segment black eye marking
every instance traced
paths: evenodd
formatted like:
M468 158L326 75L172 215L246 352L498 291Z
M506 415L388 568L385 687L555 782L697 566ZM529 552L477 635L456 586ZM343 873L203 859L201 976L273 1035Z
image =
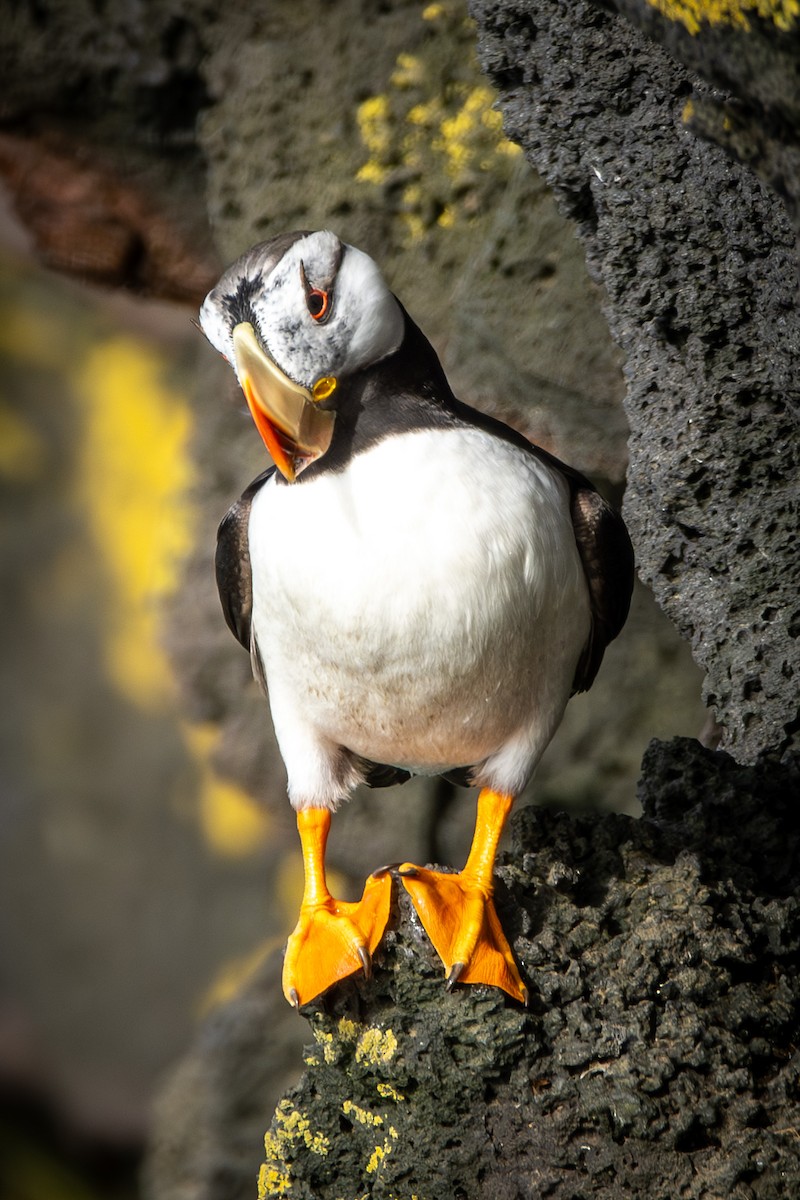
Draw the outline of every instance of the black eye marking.
M253 324L252 302L261 287L262 281L260 276L244 276L238 280L235 290L220 297L220 305L227 314L232 325L247 321Z
M311 316L316 323L323 324L329 317L332 305L332 291L311 285L306 274L304 265L301 259L300 266L301 281L304 289L307 307Z

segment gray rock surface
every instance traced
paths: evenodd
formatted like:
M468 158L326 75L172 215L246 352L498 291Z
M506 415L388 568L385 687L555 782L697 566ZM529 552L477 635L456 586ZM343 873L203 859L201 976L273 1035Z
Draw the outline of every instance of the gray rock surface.
M758 5L707 6L705 20L697 5L657 5L648 0L613 0L613 7L669 51L672 56L718 87L694 96L692 104L681 114L689 129L713 141L758 174L784 200L796 227L800 222L800 30L787 7L779 0Z
M533 995L527 1014L485 987L445 992L441 968L403 892L372 982L348 981L305 1010L313 1036L302 1081L281 1100L267 1134L260 1195L332 1200L345 1195L447 1197L475 1200L594 1197L787 1198L800 1190L800 1063L795 1042L800 990L796 967L800 950L798 764L765 760L742 770L727 755L680 740L652 744L643 763L643 820L612 814L570 817L553 809L530 808L513 817L513 848L499 870L498 906ZM274 1003L278 970L269 966L196 1048L180 1101L181 1154L167 1156L160 1145L151 1164L151 1194L165 1200L185 1195L221 1200L253 1197L258 1153L239 1136L267 1118L275 1067L265 1039L264 1018ZM215 1169L195 1170L209 1148ZM220 1130L236 1131L221 1151Z
M705 698L724 728L724 745L742 762L797 737L797 639L800 632L798 601L798 356L800 340L795 239L784 205L743 165L687 130L681 118L688 101L709 95L709 86L621 17L587 0L566 6L547 0L474 0L482 63L500 93L506 131L523 145L531 162L551 184L563 211L576 220L592 274L605 288L608 324L625 355L630 462L624 511L636 545L639 572L679 630L691 641L695 660L706 670Z

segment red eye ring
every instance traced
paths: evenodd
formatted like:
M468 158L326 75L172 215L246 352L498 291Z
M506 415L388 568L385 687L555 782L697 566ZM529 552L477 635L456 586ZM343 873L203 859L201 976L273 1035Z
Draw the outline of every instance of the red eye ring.
M324 320L329 313L330 305L330 293L317 288L309 288L306 295L307 307L311 316L315 321L320 322Z

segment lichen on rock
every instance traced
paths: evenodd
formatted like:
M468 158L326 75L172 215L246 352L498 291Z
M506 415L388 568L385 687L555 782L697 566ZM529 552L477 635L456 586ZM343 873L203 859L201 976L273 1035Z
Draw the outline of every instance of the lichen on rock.
M500 909L531 990L533 1003L527 1013L490 988L462 988L447 994L438 964L403 894L373 981L352 980L306 1010L314 1039L303 1080L282 1102L269 1132L260 1195L315 1200L354 1196L459 1196L464 1200L580 1195L615 1200L622 1194L699 1197L791 1196L800 1186L800 1061L794 1044L800 989L795 967L800 946L800 830L795 803L800 777L797 762L766 760L743 771L729 757L687 741L652 744L643 766L643 821L609 814L574 817L531 806L513 818L514 847L501 869Z

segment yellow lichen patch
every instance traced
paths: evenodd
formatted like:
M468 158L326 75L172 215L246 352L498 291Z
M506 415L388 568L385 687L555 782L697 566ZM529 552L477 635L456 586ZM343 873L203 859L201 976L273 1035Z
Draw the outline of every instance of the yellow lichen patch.
M291 1191L291 1180L289 1175L279 1168L265 1163L261 1165L258 1178L258 1200L269 1200L273 1197L278 1197L286 1195Z
M330 1140L319 1131L313 1134L308 1133L304 1134L304 1141L307 1149L312 1153L322 1156L326 1156L329 1152L330 1146Z
M324 1061L330 1065L336 1060L336 1052L333 1041L333 1034L327 1031L315 1028L313 1034L315 1040L322 1050Z
M340 1038L344 1041L355 1041L358 1035L359 1026L349 1018L341 1017L338 1023L338 1030Z
M512 156L521 153L520 147L502 138L502 118L500 113L493 108L494 95L488 87L479 85L466 92L455 115L444 118L440 123L440 136L433 146L445 156L448 174L456 180L466 171L480 167L491 170L491 158L485 157L486 144L485 133L489 134L492 144L490 149L494 152L501 151Z
M376 1145L365 1168L367 1174L372 1174L377 1171L387 1156L392 1152L393 1146L393 1142L397 1137L397 1132L391 1127L389 1133L382 1145Z
M405 1096L394 1088L391 1084L384 1082L378 1082L376 1086L377 1091L380 1096L385 1099L390 1099L397 1103L404 1101Z
M366 1062L372 1065L384 1065L391 1061L397 1050L397 1038L391 1029L382 1030L377 1027L371 1026L364 1031L357 1043L355 1056L357 1063Z
M354 1120L363 1125L371 1127L380 1126L384 1125L383 1118L380 1114L376 1114L362 1108L349 1099L343 1102L342 1107L343 1113Z
M356 174L356 178L358 182L378 185L383 183L387 174L387 168L380 165L377 161L370 159L359 168Z
M418 241L432 228L454 229L460 221L471 221L480 207L472 193L480 173L489 173L501 180L510 171L509 161L521 153L520 148L503 137L501 114L494 109L494 93L479 80L478 69L465 50L465 60L454 67L452 60L437 49L440 41L464 22L461 6L445 4L428 5L421 15L430 25L417 53L399 53L385 93L374 95L360 105L357 114L359 132L368 157L356 174L359 182L380 188L392 183L391 203L396 206L408 241ZM397 205L397 186L402 180L401 203Z
M264 846L270 827L268 814L251 797L235 784L219 778L212 769L204 769L200 799L200 814L203 831L208 844L219 856L230 858L241 858L254 853Z
M405 53L400 53L397 58L395 68L390 78L393 85L399 88L405 88L413 86L419 86L424 80L424 67L418 56Z
M44 441L37 431L9 408L2 406L0 410L0 478L10 483L26 483L34 481L43 472L48 457Z
M391 1147L387 1147L387 1143L384 1143L384 1146L376 1146L373 1151L369 1160L366 1166L366 1173L371 1174L377 1170L386 1154L390 1152Z
M669 20L681 22L692 35L698 34L703 25L727 25L748 31L751 27L750 17L756 17L773 23L777 28L786 31L795 25L800 14L800 0L647 0L651 5Z
M413 106L408 112L405 119L409 125L424 129L434 128L442 119L443 108L439 97L435 97L426 103L419 103ZM407 156L411 155L414 145L414 140L406 138L403 143Z
M523 152L521 146L503 137L497 144L495 148L496 155L504 156L511 159L517 159ZM491 167L489 160L483 160L480 167L484 170L489 170Z
M310 1152L325 1157L330 1151L330 1140L320 1131L312 1131L309 1118L294 1108L290 1100L283 1098L275 1111L274 1128L265 1134L266 1167L280 1173L288 1174L286 1159L288 1154L296 1149L300 1143Z
M369 159L358 171L356 177L360 182L381 183L387 174L388 166L386 160L390 152L392 140L391 121L391 110L388 97L384 95L377 95L369 98L360 104L357 110L356 117L361 138L370 155Z
M193 520L187 492L194 479L188 452L190 410L186 398L165 384L167 361L143 343L120 335L93 347L75 384L83 412L83 429L76 478L91 533L103 559L115 593L113 611L106 639L106 654L110 676L124 696L145 710L160 711L171 694L171 676L160 642L159 605L177 584L179 564L190 548Z
M182 726L184 737L192 756L200 768L199 813L202 830L209 847L222 857L239 858L255 853L262 848L270 831L270 820L266 811L241 788L230 781L219 777L213 765L212 757L220 735L220 729L211 722Z

